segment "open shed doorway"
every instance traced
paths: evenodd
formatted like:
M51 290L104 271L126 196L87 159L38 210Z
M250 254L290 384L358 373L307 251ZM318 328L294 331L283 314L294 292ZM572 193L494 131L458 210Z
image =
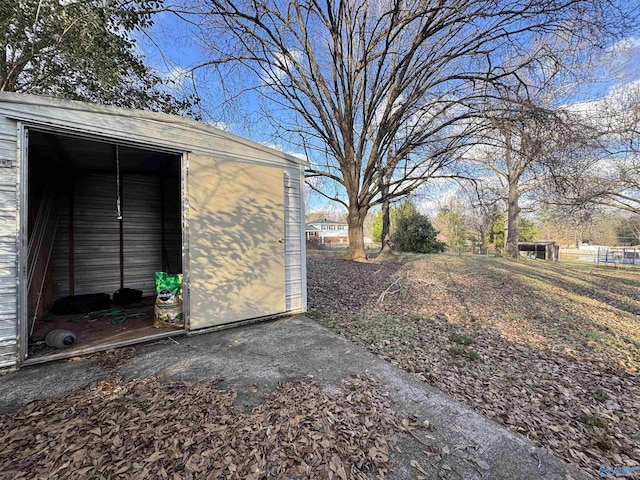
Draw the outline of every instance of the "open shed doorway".
M27 193L24 215L27 232L26 324L29 361L78 354L182 333L184 329L153 327L155 292L154 272L182 273L182 223L181 155L140 148L53 132L28 130ZM121 288L142 291L142 298L125 306L111 303L106 306L114 315L100 316L85 310L104 310L105 294L111 296ZM69 330L77 336L72 345L65 348L50 347L44 341L46 334L55 329ZM82 313L52 313L52 307L64 297L80 298ZM116 309L124 308L124 315L115 315Z

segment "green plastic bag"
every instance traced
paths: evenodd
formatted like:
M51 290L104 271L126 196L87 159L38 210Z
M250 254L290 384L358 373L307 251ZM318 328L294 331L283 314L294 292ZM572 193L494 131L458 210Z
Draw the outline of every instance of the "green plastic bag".
M158 328L165 327L184 327L183 313L182 288L182 274L171 274L164 272L154 272L156 290L157 294L154 312L154 327Z

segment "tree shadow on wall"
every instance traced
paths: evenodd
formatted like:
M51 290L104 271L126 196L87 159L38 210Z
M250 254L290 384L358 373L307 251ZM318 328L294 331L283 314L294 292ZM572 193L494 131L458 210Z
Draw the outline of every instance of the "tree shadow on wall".
M285 312L285 297L284 214L284 196L283 175L280 169L249 164L239 164L200 157L190 163L189 255L190 309L191 328L199 328Z

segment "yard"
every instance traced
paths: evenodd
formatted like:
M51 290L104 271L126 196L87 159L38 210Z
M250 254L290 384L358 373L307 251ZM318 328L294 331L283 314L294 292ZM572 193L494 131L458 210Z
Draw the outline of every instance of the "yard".
M605 267L568 265L538 261L511 261L490 257L440 255L434 256L406 255L396 263L354 263L343 261L336 252L309 252L307 261L310 316L491 418L594 475L601 466L640 465L640 271Z

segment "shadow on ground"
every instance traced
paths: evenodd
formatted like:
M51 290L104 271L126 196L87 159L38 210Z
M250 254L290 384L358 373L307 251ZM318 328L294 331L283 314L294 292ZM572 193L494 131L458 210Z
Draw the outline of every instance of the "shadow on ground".
M397 440L401 452L392 454L394 465L389 479L434 478L549 479L588 478L546 451L536 448L526 439L507 430L353 343L304 317L294 317L256 325L189 337L141 346L128 364L109 370L101 367L95 359L78 359L29 367L0 379L0 411L8 413L21 404L42 398L62 395L88 383L116 374L125 380L155 376L161 380L208 381L222 379L222 388L232 387L238 392L237 403L247 410L261 402L281 381L299 379L312 375L321 388L336 391L344 378L356 373L368 373L382 382L388 392L392 407L431 425L431 429L418 431ZM426 455L438 451L441 455Z

